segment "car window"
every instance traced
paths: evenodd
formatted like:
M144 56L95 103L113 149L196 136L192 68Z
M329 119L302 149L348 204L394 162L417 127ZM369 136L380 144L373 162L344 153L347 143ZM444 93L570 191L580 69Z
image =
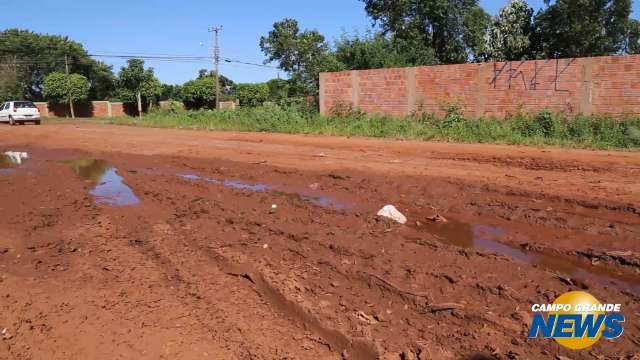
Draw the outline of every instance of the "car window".
M4 103L0 108L0 111L4 110L8 108L8 103Z
M16 102L14 103L14 107L17 109L36 108L37 108L34 103L27 101L19 101L21 102Z

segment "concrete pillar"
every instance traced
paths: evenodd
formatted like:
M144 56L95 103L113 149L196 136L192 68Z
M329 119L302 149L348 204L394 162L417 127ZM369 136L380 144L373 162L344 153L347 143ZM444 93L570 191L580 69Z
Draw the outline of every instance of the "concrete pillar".
M592 113L593 93L592 95L593 79L593 71L594 65L593 58L582 58L583 63L582 70L582 81L580 85L579 96L579 105L578 112L587 115L591 115Z
M325 85L327 73L320 73L319 80L319 110L321 115L327 115L327 110L325 107Z
M111 101L107 101L107 116L109 117L113 117L113 110L111 108Z
M35 102L37 103L33 103L37 106L41 116L43 117L47 117L49 116L49 112L48 103L46 102Z
M411 115L416 109L416 67L405 68L407 79L407 110L405 111L405 115Z
M359 97L360 91L359 78L359 74L357 70L353 70L352 72L351 70L352 100L351 98L352 108L356 111L359 107Z
M489 80L487 76L488 71L492 64L488 63L478 64L479 67L476 79L476 99L474 115L477 117L481 117L485 115L485 110L487 98L487 92L489 84Z

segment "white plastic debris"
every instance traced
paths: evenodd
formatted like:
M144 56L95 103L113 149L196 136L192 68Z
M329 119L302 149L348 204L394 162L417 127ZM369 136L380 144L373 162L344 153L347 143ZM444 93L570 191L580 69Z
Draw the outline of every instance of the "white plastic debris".
M25 160L29 158L28 153L24 152L20 152L8 151L4 153L10 160L12 162L19 165L22 164L23 160Z
M275 208L276 210L278 206L275 204L273 204L271 208L275 210Z
M377 214L379 216L391 219L401 224L406 224L407 220L407 218L399 211L398 211L396 207L392 205L387 205L381 209Z

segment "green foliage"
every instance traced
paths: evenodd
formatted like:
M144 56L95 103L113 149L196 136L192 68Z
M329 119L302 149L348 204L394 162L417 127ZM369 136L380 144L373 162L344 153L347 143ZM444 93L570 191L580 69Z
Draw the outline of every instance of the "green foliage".
M146 102L154 100L160 96L162 92L162 85L156 77L152 68L144 69L144 61L139 59L129 59L126 67L122 67L118 75L116 83L116 88L118 96L123 102L136 102L138 92Z
M229 89L234 86L234 82L229 78L225 76L221 73L219 76L219 81L221 86L225 89ZM210 71L206 69L200 69L198 73L198 75L197 79L212 78L216 77L215 76L215 71L212 70Z
M533 18L533 9L531 9L525 0L513 0L508 3L493 20L487 36L487 42L486 57L492 60L501 61L524 60L532 58L531 35L534 31Z
M68 74L57 72L53 72L46 76L43 85L44 86L43 95L48 99L61 103L68 104L72 101L78 101L85 100L89 97L90 89L90 84L87 78L79 74Z
M91 91L89 95L92 99L105 99L109 97L114 87L114 77L110 66L90 58L82 45L63 36L39 34L26 30L8 29L0 32L0 98L25 99L36 101L44 100L43 89L43 83L46 76L53 72L64 72L65 66L65 55L67 56L71 73L77 73L86 77L91 85Z
M273 79L266 82L269 92L268 100L275 103L279 103L285 99L289 98L290 89L291 87L288 80L282 79Z
M324 37L317 30L306 30L301 32L297 21L292 19L284 19L273 24L273 28L267 36L260 37L260 48L267 57L266 63L273 62L278 62L280 68L290 74L291 82L291 90L300 95L310 95L317 94L319 81L319 73L326 71L337 71L342 69L342 64L336 59Z
M162 88L161 93L159 99L161 101L168 101L170 100L174 101L181 100L182 98L182 86L178 85L162 84Z
M628 29L627 35L625 41L625 53L630 54L640 54L640 21L634 19L630 19Z
M447 106L445 117L439 118L431 114L420 114L400 119L391 117L365 114L346 107L341 111L336 111L329 116L323 116L297 105L282 106L266 102L263 106L214 111L208 110L186 111L177 109L153 112L135 126L170 127L213 130L262 131L274 132L395 138L410 139L540 145L557 145L586 148L640 149L640 118L618 120L607 117L578 115L573 117L547 112L532 115L520 114L503 119L467 118L455 104ZM111 121L117 124L133 124L132 118L119 118Z
M434 50L435 55L440 63L462 63L476 57L490 18L478 5L478 0L399 0L395 1L383 0L363 0L367 14L379 25L385 33L390 33L399 38L420 41Z
M472 6L465 12L463 25L465 30L463 34L463 41L466 47L467 56L467 60L478 61L484 61L487 44L486 43L486 35L489 30L491 23L491 16L483 9L479 6Z
M235 88L236 97L239 100L240 106L244 106L255 107L261 105L269 99L270 91L269 87L267 83L245 83L243 84L237 84Z
M493 20L478 4L478 0L361 0L365 5L366 12L383 31L383 37L371 37L365 41L356 36L352 39L343 39L338 43L336 51L338 58L349 68L374 68L408 64L406 55L384 41L403 39L414 44L423 43L423 48L430 49L436 62L446 64L472 61L507 60L518 60L540 58L573 57L609 55L624 53L634 54L640 52L640 25L637 20L631 19L631 0L545 0L546 7L535 14L525 0L511 0ZM384 50L389 54L387 58L379 56Z
M22 91L21 86L19 82L18 76L17 65L5 64L0 63L0 103L1 103L15 99L19 99L22 98Z
M216 93L215 80L209 76L189 81L182 86L181 99L189 108L215 108L215 103Z
M538 13L535 18L536 30L533 39L533 45L540 56L547 58L562 57L574 57L595 56L616 54L624 51L631 24L629 18L631 11L631 0L557 0Z
M374 33L370 32L362 36L357 34L350 36L345 34L335 43L335 52L337 60L346 66L345 68L353 70L414 66L435 64L437 61L431 48L427 47L421 42L413 41L387 36L381 33Z

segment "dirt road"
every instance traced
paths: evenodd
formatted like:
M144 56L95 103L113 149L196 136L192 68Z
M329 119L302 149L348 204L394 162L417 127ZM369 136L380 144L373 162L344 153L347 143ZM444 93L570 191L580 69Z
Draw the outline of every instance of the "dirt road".
M479 359L640 358L640 206L640 154L629 152L600 152L487 145L469 145L288 135L204 132L77 124L14 127L0 126L0 151L27 151L31 157L20 166L0 160L0 296L0 359ZM625 334L615 341L602 341L586 351L568 351L551 340L527 339L531 304L552 302L560 293L584 288L603 302L624 304ZM375 216L385 204L393 204L410 219L404 226Z

